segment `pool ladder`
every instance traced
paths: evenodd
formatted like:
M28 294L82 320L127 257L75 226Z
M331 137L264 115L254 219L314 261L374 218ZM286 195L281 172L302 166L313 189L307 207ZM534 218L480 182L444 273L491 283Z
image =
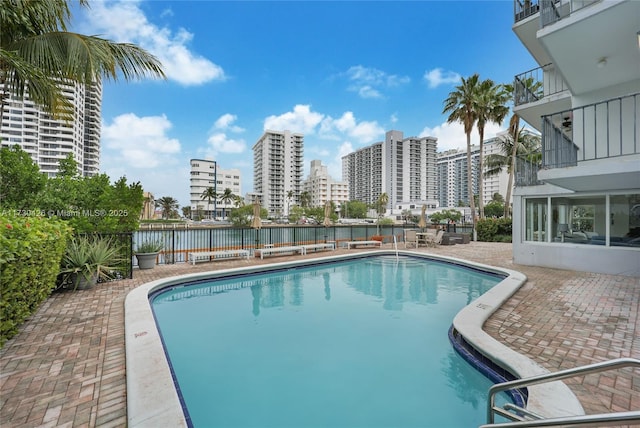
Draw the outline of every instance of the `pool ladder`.
M496 384L490 388L488 402L487 423L479 428L499 427L504 428L571 426L595 426L600 427L618 425L622 423L640 423L640 410L620 412L552 418L545 418L533 412L510 403L501 408L495 404L495 398L498 393L513 389L550 382L572 377L628 367L640 368L640 360L632 358L620 358L607 361L527 378ZM495 423L495 414L497 414L514 422Z

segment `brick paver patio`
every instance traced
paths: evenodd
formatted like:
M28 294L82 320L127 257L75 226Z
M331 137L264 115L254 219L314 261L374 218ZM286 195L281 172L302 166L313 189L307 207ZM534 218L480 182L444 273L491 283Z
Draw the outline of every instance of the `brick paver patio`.
M287 257L276 257L271 260L231 261L160 266L148 271L134 271L134 279L101 285L91 290L54 293L23 326L20 332L0 350L0 427L16 427L121 427L126 425L126 400L124 326L124 300L127 292L144 283L172 275L287 260ZM494 337L552 371L620 357L640 358L640 278L567 271L512 264L511 244L473 243L466 245L443 246L421 250L517 270L528 276L528 282L486 322L485 330ZM640 371L627 369L567 380L568 384L581 401L587 413L640 409ZM312 254L294 259L317 257Z

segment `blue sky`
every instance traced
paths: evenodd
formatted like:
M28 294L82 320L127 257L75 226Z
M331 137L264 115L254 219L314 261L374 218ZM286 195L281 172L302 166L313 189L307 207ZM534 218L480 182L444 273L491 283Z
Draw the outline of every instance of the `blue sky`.
M267 128L305 133L305 179L312 159L321 159L334 179L341 180L341 156L383 139L386 130L403 130L405 137L430 135L438 138L438 151L465 147L464 134L460 125L448 125L442 111L443 101L461 78L477 73L500 83L512 82L513 76L536 66L511 30L513 3L509 1L282 1L93 1L88 9L74 11L73 30L118 41L136 43L161 59L168 80L104 82L101 169L115 179L124 175L131 181L138 181L157 197L172 196L182 205L189 205L189 159L212 158L223 168L239 168L242 173L242 193L253 191L252 146ZM487 130L488 137L503 128L491 125Z

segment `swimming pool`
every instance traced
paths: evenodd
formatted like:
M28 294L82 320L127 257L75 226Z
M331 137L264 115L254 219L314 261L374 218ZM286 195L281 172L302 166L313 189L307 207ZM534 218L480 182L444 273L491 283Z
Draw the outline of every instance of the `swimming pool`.
M503 276L438 261L426 261L415 257L370 256L365 258L187 284L162 291L152 298L152 306L175 377L194 427L352 427L477 426L486 418L485 399L491 382L467 364L453 350L446 334L456 312L502 280Z
M135 289L126 299L127 391L129 426L187 425L151 312L148 296L157 295L157 301L195 302L210 312L213 304L218 314L232 317L207 326L197 316L189 322L195 329L186 334L184 328L177 328L171 338L170 329L160 323L170 356L174 340L180 350L183 338L194 337L200 350L191 350L185 362L174 361L174 373L178 382L199 359L204 361L205 369L195 370L199 382L211 368L216 377L192 386L180 385L196 427L201 414L229 407L232 411L220 416L235 418L240 414L255 414L259 419L230 419L211 422L223 426L269 425L265 418L269 412L280 413L271 426L308 426L304 421L316 421L315 426L392 426L426 425L418 418L426 416L427 426L467 426L483 422L488 384L478 387L468 381L477 376L480 383L487 381L457 357L449 346L439 357L432 349L441 347L453 314L481 294L487 286L466 281L457 291L463 293L453 298L439 286L458 277L429 271L439 285L434 291L422 284L405 287L405 280L424 277L429 259L412 252L399 252L411 256L411 265L406 270L394 259L395 253L385 250L346 256L333 256L315 260L315 274L303 267L300 275L290 268L299 268L308 261L281 263L197 274L156 281ZM469 330L469 342L486 344L490 356L515 372L528 372L532 362L518 359L478 333L484 319L522 284L524 277L516 272L477 265L491 274L482 276L509 275L502 282L477 299L455 318L461 332ZM435 418L441 413L449 413L440 403L452 401L441 394L447 389L462 402L478 410L480 418L469 423ZM373 255L386 257L380 267L369 266L365 274L348 271L340 274L345 284L334 286L332 269L355 257L363 265ZM457 309L443 317L442 327L422 318L425 312L439 313L438 302ZM423 371L426 366L453 375L445 380L434 381ZM303 332L292 330L292 324L303 324L295 318L307 312L313 314ZM192 396L205 396L207 411L191 410ZM229 276L212 289L201 281ZM386 407L390 411L367 420L367 414ZM251 284L252 274L262 272L261 284ZM359 327L366 314L368 322L358 335L351 326ZM359 388L346 394L342 391L344 383ZM436 387L434 396L425 391L425 383ZM296 374L278 384L281 373ZM370 285L382 278L389 279L386 285ZM242 378L222 378L233 372L240 373ZM265 349L280 350L279 355L267 355ZM352 371L340 372L338 366L353 367ZM234 345L222 345L222 339L236 341ZM156 293L169 287L174 289L167 294ZM392 340L380 347L381 339ZM229 310L234 301L241 306ZM427 407L433 402L439 403L435 408ZM323 306L329 312L316 312ZM337 322L336 315L347 316ZM417 408L418 414L408 415Z

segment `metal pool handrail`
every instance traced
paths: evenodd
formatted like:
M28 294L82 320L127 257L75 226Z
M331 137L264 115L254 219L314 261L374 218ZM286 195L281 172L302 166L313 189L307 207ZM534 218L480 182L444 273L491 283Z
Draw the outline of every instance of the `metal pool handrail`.
M500 428L567 426L575 425L586 426L608 426L617 425L621 422L640 422L640 410L634 411L620 412L541 419L539 416L511 404L502 408L495 405L495 397L499 392L568 378L576 376L601 372L609 370L630 367L640 368L640 360L632 358L620 358L542 375L496 384L490 388L488 402L487 423L479 428L502 427ZM516 422L500 423L495 423L495 413ZM539 418L534 420L526 419L508 411L509 408L530 417Z

